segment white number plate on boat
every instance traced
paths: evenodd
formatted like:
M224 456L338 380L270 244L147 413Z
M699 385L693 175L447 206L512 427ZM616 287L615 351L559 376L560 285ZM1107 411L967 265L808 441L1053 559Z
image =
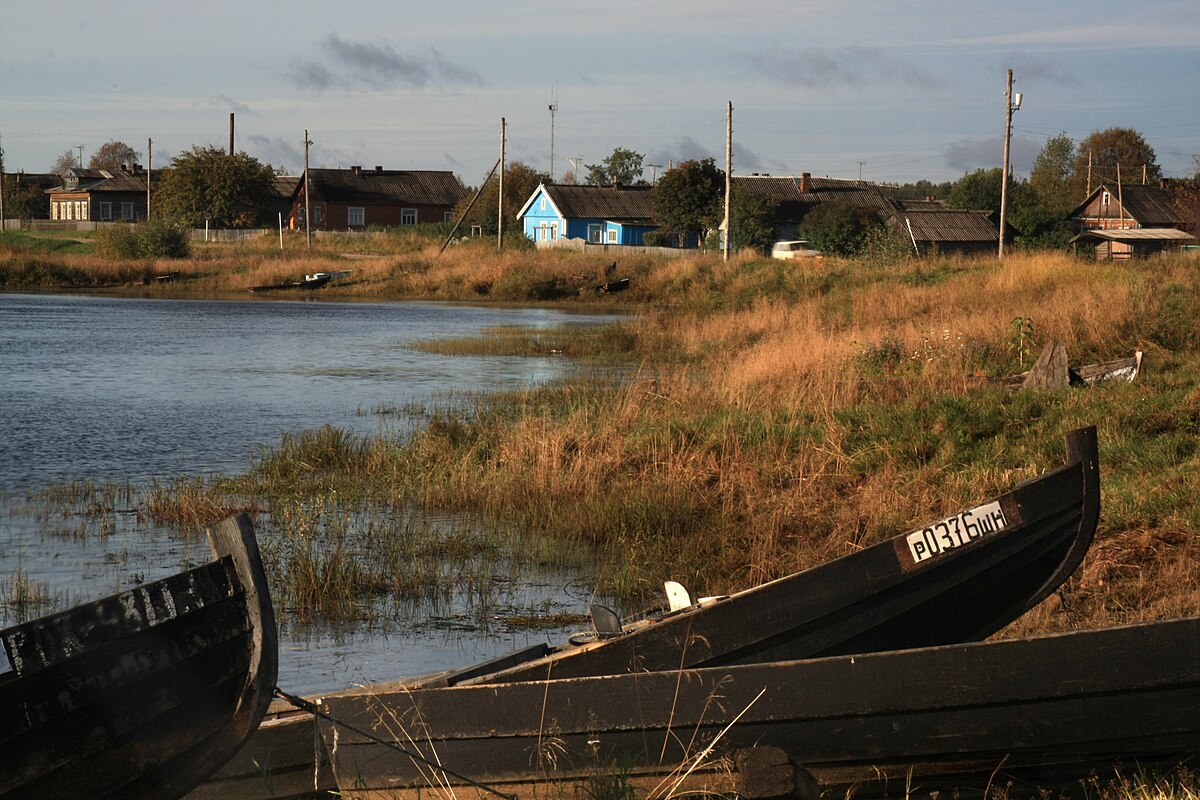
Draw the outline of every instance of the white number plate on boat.
M947 551L997 532L1007 527L1008 523L999 502L993 502L961 513L908 534L906 538L914 562L918 563L938 556Z

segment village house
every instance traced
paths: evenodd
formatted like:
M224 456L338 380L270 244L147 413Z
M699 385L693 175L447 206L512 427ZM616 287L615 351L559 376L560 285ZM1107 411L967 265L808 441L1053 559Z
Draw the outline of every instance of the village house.
M915 201L899 200L894 202L896 209L886 218L886 223L893 233L910 243L915 253L922 256L934 254L984 254L998 252L999 230L993 211L948 209L939 201ZM1012 241L1014 230L1006 223L1006 243Z
M455 206L465 197L465 190L452 172L425 170L386 170L380 165L371 170L363 170L361 166L353 166L349 169L310 169L298 183L291 198L289 225L294 229L304 229L306 200L312 213L311 228L315 230L361 230L369 226L402 226L453 221Z
M645 234L658 228L654 218L654 205L650 187L643 186L633 187L551 184L542 183L537 188L518 213L525 236L540 246L554 246L570 239L581 240L590 244L625 245L643 246Z
M1166 183L1155 186L1139 184L1125 185L1100 184L1070 215L1081 232L1072 241L1073 247L1092 246L1096 260L1125 260L1149 257L1159 253L1177 251L1183 246L1196 244L1196 238L1185 230L1186 221L1177 205L1176 193Z
M66 220L99 222L122 221L136 221L146 218L147 172L137 164L126 170L115 170L70 168L61 174L61 184L46 190L50 197L50 219L60 221Z
M882 222L895 208L875 184L863 181L813 177L808 172L798 176L777 176L753 174L745 176L733 176L731 181L736 191L772 204L775 208L775 231L777 240L791 240L799 238L797 229L806 215L821 204L837 203L875 213Z

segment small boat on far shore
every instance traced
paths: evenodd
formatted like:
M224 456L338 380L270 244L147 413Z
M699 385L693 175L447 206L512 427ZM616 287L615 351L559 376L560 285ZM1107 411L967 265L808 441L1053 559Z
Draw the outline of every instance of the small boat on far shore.
M333 273L317 273L306 275L304 279L299 281L291 281L250 287L249 292L258 293L277 290L295 289L310 290L321 288L330 282L334 277Z

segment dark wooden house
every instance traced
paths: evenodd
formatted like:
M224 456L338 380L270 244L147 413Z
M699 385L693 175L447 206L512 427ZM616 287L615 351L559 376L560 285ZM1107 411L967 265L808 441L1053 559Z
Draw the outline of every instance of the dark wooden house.
M401 226L450 221L456 205L465 195L465 189L451 171L423 170L385 170L381 165L367 171L358 165L347 169L309 169L306 176L300 180L292 197L290 227L305 229L305 193L309 191L308 204L312 214L311 227L315 230L362 230L369 226Z
M71 168L62 173L60 184L47 190L50 197L50 220L103 222L143 220L146 215L147 185L147 171L135 164L127 170L116 170Z
M926 201L897 201L898 208L887 218L887 225L895 234L909 242L916 253L922 256L941 253L984 254L998 252L999 228L992 211L986 210L970 210L948 209L939 204ZM1012 228L1007 225L1006 243L1012 239Z
M1071 215L1080 231L1096 229L1106 230L1134 228L1182 228L1184 220L1175 205L1174 193L1168 187L1136 184L1122 186L1103 184L1092 191Z
M822 204L837 203L875 213L882 222L893 210L893 206L876 185L866 181L813 177L807 172L797 177L761 175L733 176L732 180L735 190L773 204L776 210L776 239L788 240L797 238L797 228L810 211Z

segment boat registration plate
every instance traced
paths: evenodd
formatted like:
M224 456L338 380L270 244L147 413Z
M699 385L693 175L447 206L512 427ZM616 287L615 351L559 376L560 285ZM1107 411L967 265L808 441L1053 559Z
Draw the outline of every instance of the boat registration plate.
M1008 522L999 502L992 502L960 513L908 534L906 540L914 562L919 563L937 557L946 552L1007 528Z

